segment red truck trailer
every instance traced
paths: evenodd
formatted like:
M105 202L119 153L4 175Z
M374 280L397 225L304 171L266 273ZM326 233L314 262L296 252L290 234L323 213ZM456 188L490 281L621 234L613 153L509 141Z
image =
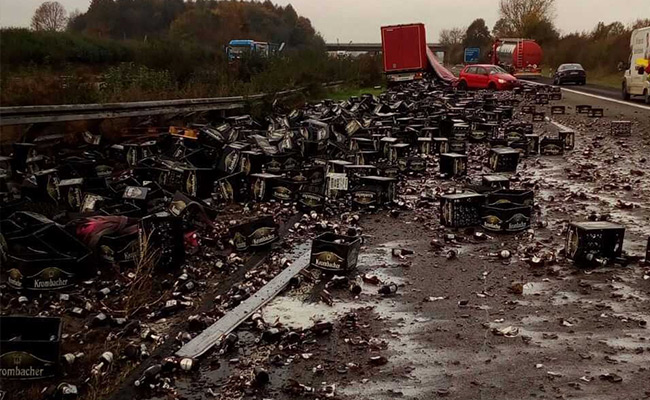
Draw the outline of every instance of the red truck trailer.
M427 46L425 26L421 23L387 26L381 28L384 69L389 84L401 82L405 82L422 79L425 72L430 72L442 82L452 84L457 78L439 62L434 54Z
M541 64L543 57L543 52L541 47L534 40L526 39L497 39L492 46L491 59L492 64L499 65L505 68L512 74L518 77L527 77L541 76Z
M421 79L428 66L427 52L426 33L424 24L420 23L403 25L387 26L381 28L383 59L385 72L389 83L403 82Z

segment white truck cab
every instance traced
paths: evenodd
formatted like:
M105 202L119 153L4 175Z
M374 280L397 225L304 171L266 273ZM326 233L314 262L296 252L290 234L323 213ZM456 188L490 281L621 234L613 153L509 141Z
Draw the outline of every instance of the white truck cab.
M632 96L644 96L646 104L650 104L650 27L637 29L632 32L630 45L631 49L630 60L623 78L622 89L622 96L626 101Z

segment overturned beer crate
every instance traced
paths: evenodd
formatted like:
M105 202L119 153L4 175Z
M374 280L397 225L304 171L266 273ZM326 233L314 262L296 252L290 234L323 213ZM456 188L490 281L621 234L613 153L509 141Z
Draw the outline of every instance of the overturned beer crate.
M50 220L41 215L28 212L16 212L8 219L0 221L0 227L2 243L1 247L3 258L2 262L7 284L14 289L41 290L53 290L62 289L73 285L82 276L90 275L90 262L91 252L86 246L69 233Z
M230 231L235 249L241 251L249 249L253 249L269 245L278 239L278 227L271 215L253 219L230 228Z
M573 260L577 266L586 266L593 265L596 260L600 258L610 260L621 256L625 232L625 227L622 225L605 221L589 221L585 222L570 223L566 238L566 255L568 259Z

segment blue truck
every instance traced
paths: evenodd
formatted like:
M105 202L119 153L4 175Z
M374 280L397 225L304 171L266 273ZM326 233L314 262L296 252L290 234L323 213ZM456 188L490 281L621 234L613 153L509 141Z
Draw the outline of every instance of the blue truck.
M285 44L279 45L266 42L262 42L251 40L241 40L231 40L227 47L227 52L228 60L231 62L241 58L243 54L250 53L255 53L260 55L263 57L269 57L275 55L283 50Z

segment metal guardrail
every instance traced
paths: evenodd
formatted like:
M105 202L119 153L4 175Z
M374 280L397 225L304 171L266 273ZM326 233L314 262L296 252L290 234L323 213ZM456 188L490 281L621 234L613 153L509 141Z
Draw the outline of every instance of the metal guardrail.
M119 103L91 104L49 105L38 106L0 107L0 126L60 122L145 116L185 113L219 110L229 110L243 107L245 103L257 101L269 96L280 97L299 92L304 91L304 87L273 93L265 93L246 96L221 97L217 98L203 98ZM324 84L323 86L328 87L340 85L344 81L337 81Z

